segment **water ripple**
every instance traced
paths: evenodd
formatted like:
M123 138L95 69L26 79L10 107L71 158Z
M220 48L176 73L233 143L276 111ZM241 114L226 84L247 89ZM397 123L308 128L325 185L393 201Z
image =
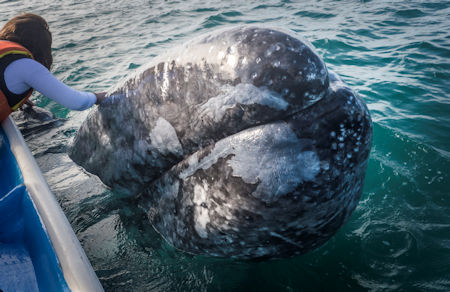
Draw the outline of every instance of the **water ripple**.
M350 221L325 245L312 253L290 259L257 263L189 256L173 249L152 229L143 213L132 199L122 197L104 187L97 179L81 171L62 151L88 112L71 112L39 95L33 97L34 101L67 121L60 128L27 138L41 168L74 228L106 291L121 291L132 287L137 291L217 291L250 290L273 291L320 290L327 291L360 290L383 291L450 290L450 225L450 176L450 115L450 38L450 1L410 1L393 3L387 0L373 1L221 1L71 1L0 1L2 23L20 11L31 11L41 14L48 20L53 34L54 74L60 79L80 90L105 90L132 71L168 49L212 29L233 24L258 24L289 29L310 40L331 69L335 70L368 104L374 123L374 145L368 167L363 196Z

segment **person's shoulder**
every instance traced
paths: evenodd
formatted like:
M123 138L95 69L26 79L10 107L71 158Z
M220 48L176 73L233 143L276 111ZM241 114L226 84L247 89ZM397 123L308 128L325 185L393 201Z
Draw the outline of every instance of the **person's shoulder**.
M39 71L43 72L48 71L48 69L37 61L33 59L29 58L21 58L10 63L11 69L18 70L23 73L30 72L34 72Z
M32 66L41 66L45 68L44 66L37 61L31 58L27 58L27 57L25 58L21 58L14 61L14 63L23 64L23 65Z

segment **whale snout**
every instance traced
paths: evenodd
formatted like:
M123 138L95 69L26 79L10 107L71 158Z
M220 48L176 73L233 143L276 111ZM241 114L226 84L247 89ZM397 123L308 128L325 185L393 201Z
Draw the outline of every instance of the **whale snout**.
M366 105L335 73L329 70L310 44L289 33L266 28L238 27L208 34L179 47L154 61L110 90L111 100L100 105L84 122L75 139L70 155L72 159L111 187L125 189L139 197L152 225L170 244L186 252L247 259L285 257L308 252L326 242L349 218L360 198L372 140L372 123Z

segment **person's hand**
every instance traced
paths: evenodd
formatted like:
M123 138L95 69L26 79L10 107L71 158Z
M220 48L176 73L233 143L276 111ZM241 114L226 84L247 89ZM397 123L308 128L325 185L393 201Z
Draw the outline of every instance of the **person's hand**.
M106 92L100 92L98 93L94 93L96 97L96 103L94 104L98 104L97 105L101 103L105 98L106 100Z

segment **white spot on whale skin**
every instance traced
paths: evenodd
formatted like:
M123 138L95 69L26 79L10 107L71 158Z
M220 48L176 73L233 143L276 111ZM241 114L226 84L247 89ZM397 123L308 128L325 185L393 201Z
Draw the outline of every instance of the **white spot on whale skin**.
M271 56L274 52L278 52L280 49L280 45L278 44L272 44L264 53L264 55L266 58Z
M228 85L224 87L223 93L210 99L200 107L200 116L208 116L216 122L219 122L223 117L227 109L231 108L239 104L261 104L279 110L286 110L289 104L285 100L281 98L279 94L266 88L259 88L247 83L242 83L233 87Z
M171 153L177 155L181 156L183 151L181 144L173 127L168 121L163 118L159 117L157 121L155 126L150 133L151 145L159 151L164 155Z
M306 78L308 81L312 81L312 80L316 79L316 74L312 72L310 73L306 76Z
M227 64L232 68L234 68L237 64L237 60L236 56L232 55L228 55L227 60Z
M224 51L219 51L217 57L219 61L219 64L220 62L225 56L226 55Z
M211 221L208 212L208 208L203 207L207 199L207 195L208 187L205 183L204 186L196 185L194 187L194 195L193 200L194 206L194 217L195 225L194 227L199 236L203 238L208 238L208 233L206 227L207 223Z

